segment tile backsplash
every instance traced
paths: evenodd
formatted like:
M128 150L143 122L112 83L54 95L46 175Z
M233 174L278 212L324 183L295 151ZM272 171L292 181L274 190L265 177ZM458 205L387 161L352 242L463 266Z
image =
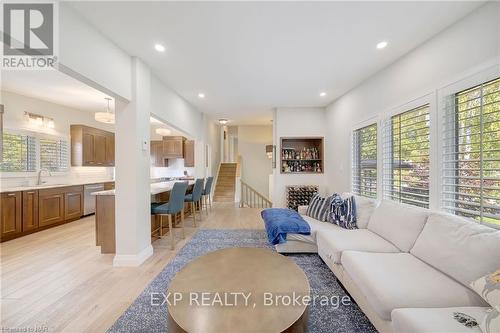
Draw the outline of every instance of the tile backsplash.
M69 172L63 173L55 173L50 175L46 172L42 172L42 180L48 184L69 184L81 181L87 182L109 180L114 180L114 167L71 167ZM31 172L29 176L11 176L5 177L3 174L0 179L2 188L16 187L18 186L35 185L37 181L37 175Z

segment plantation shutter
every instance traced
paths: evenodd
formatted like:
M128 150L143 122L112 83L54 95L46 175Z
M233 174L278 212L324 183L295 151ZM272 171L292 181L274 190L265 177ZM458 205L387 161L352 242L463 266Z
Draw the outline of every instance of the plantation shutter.
M443 136L443 174L442 205L444 209L454 214L472 218L482 222L500 226L500 78L499 78L454 94L448 97L445 104Z
M66 171L68 168L68 142L64 140L54 139L48 139L42 138L39 140L40 144L40 168L46 170L55 172L62 171Z
M383 181L384 197L394 201L427 208L429 207L429 178L430 140L429 105L427 104L396 115L387 120L384 125L383 166Z
M352 150L353 154L352 161L352 192L358 195L375 198L377 197L377 124L374 124L358 129L353 132L353 145Z
M36 171L36 141L35 137L27 135L16 134L4 132L2 137L3 141L3 150L1 168L1 172L31 172Z

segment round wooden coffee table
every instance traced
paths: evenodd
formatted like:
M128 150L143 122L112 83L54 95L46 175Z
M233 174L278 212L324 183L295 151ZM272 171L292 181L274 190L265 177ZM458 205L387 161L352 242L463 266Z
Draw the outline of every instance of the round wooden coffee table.
M167 293L168 305L169 332L202 332L206 333L243 332L307 332L308 306L308 298L310 301L310 286L305 273L292 260L269 249L253 248L230 248L212 252L196 259L185 266L172 280Z

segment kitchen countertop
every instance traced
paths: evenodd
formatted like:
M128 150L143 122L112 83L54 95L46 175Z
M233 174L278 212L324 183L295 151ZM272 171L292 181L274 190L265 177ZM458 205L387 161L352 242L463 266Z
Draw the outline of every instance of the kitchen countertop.
M156 183L152 183L151 186L151 192L150 190L151 195L153 195L165 192L170 191L175 183L181 181L179 180L175 180L173 181L169 181ZM113 190L109 190L94 192L90 194L94 195L115 195L115 191L114 189ZM187 182L190 184L188 185L192 185L196 182L191 180Z
M113 182L116 180L110 179L105 180L100 180L84 181L86 180L70 181L65 183L55 184L48 184L50 183L39 185L32 185L0 188L0 193L8 192L25 191L30 191L35 190L55 188L73 186L95 184Z

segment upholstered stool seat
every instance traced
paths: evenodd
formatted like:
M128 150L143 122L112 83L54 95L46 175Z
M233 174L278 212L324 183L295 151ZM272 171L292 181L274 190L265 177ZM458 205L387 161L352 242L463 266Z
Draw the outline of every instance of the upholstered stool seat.
M151 203L151 214L160 216L160 223L159 227L151 232L153 233L159 232L160 239L163 235L163 216L167 216L168 220L169 229L171 242L171 248L174 249L175 240L173 227L172 220L172 216L176 217L175 216L180 213L181 217L182 237L185 238L184 223L184 200L188 186L188 182L176 182L171 190L170 195L169 202L165 203Z

